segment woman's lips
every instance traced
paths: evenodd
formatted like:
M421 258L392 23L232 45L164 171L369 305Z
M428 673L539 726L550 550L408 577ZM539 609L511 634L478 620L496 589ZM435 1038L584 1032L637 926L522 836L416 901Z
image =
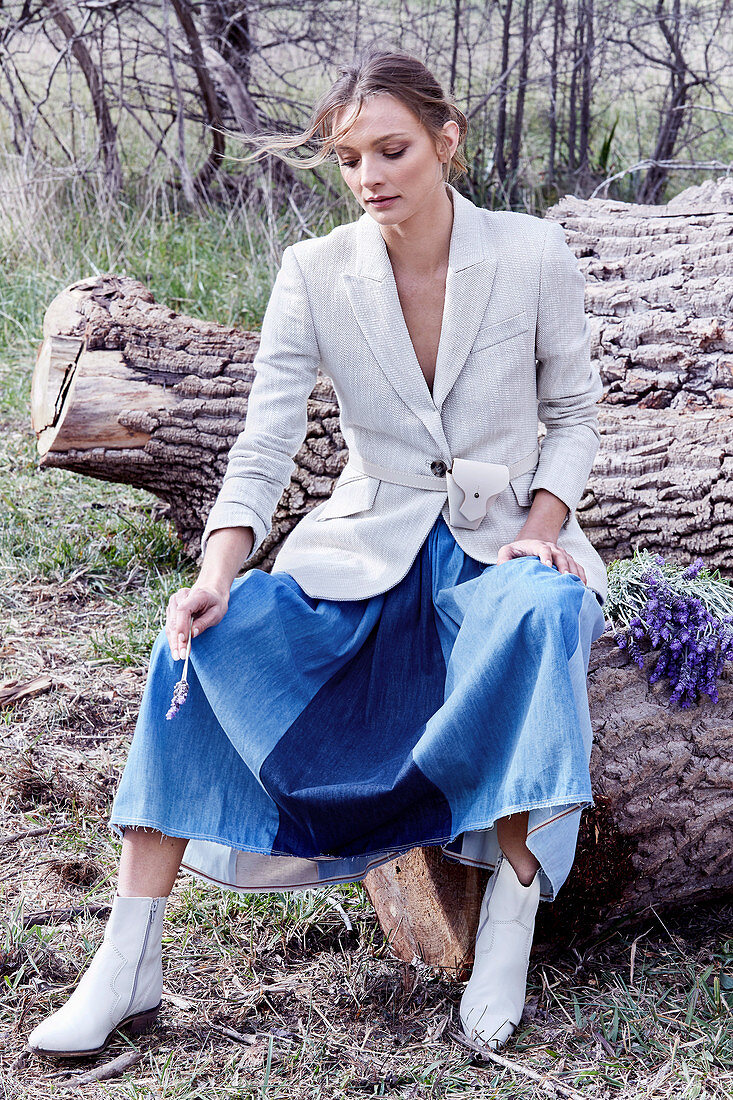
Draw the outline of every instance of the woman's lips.
M374 206L376 208L385 208L395 201L399 196L391 196L386 198L378 200L373 199L367 200L369 204Z

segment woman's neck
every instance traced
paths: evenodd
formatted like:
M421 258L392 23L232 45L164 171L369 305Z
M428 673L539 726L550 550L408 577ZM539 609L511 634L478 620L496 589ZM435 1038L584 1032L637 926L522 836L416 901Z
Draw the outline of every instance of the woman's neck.
M379 226L394 270L409 271L412 275L429 277L447 266L454 214L452 193L447 183L436 197L437 201L423 204L411 217L395 225Z

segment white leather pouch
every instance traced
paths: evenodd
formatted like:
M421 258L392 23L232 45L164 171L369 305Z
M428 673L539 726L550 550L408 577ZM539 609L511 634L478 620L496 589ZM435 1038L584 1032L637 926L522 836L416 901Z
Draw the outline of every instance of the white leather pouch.
M446 474L448 494L450 524L455 527L477 529L497 496L508 487L510 482L509 467L505 465L458 458L454 458L451 469Z

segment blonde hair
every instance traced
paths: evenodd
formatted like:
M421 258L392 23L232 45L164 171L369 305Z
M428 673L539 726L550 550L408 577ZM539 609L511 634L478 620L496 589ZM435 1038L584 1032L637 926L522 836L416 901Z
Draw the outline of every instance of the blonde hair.
M468 129L467 117L446 95L435 77L423 63L408 53L368 47L348 64L340 67L338 78L316 102L304 130L296 134L278 133L235 136L256 147L254 152L237 159L245 163L272 153L294 168L313 168L335 155L334 146L346 132L369 97L387 93L399 100L409 109L440 146L446 139L441 129L446 121L454 120L459 126L459 141L455 153L443 166L443 177L449 183L469 170L462 148ZM315 141L318 150L310 157L298 158L288 155L287 151ZM334 128L336 116L342 109L354 105L356 113L338 128Z

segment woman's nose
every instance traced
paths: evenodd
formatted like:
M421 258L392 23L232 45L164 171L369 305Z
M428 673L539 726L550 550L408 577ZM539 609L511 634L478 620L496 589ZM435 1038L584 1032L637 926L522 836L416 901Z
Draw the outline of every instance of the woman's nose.
M372 192L383 182L383 167L377 158L368 156L363 156L361 164L361 185L363 189Z

